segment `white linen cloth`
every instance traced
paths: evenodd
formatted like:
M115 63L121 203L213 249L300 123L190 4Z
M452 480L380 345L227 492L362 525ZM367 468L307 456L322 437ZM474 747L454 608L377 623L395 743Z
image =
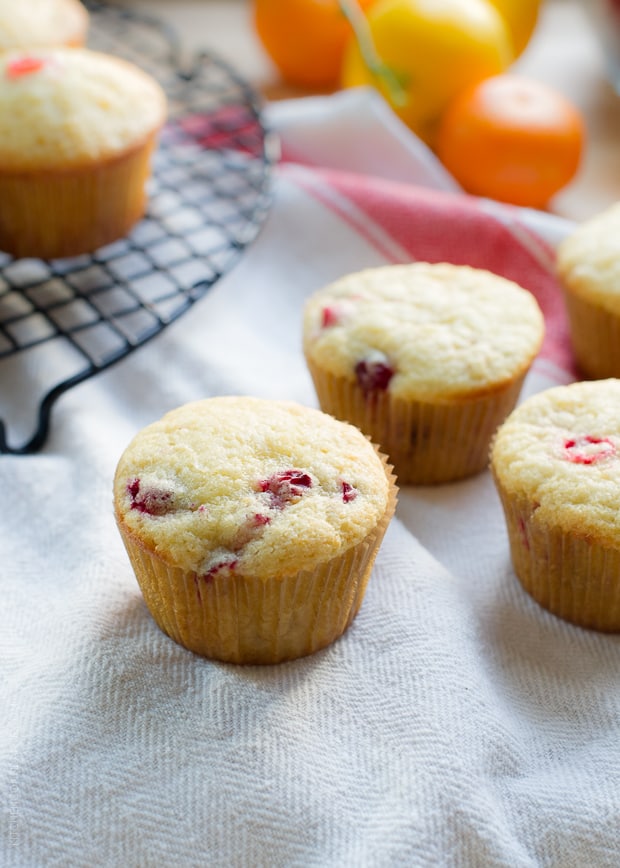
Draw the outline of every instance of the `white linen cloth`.
M282 131L285 156L302 152L307 165L285 164L275 172L273 208L259 237L228 276L159 337L114 367L65 394L54 411L50 440L38 455L0 457L2 626L0 636L0 865L18 868L305 866L470 866L598 868L620 864L620 639L576 628L543 611L521 590L512 570L500 504L488 472L454 485L403 489L357 620L343 638L310 658L272 667L242 667L205 661L176 645L158 630L146 609L113 522L110 486L117 458L137 430L180 403L214 394L245 394L317 403L301 352L301 309L307 294L344 272L413 256L398 234L408 228L364 209L346 191L371 182L413 202L422 184L452 192L457 188L422 146L367 92L270 106L269 120ZM548 270L531 228L554 244L569 224L544 215L479 202L478 211L491 215ZM572 377L554 348L534 366L525 394ZM446 223L446 248L461 244L463 214ZM447 191L445 208L467 197Z

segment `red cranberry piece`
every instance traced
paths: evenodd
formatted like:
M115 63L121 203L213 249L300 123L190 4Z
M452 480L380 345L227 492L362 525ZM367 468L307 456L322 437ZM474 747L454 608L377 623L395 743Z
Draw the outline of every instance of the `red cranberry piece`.
M340 319L340 313L336 307L328 305L323 307L321 317L321 324L324 329L337 324Z
M364 394L368 395L374 392L382 391L386 391L394 374L394 370L390 364L388 358L382 353L378 353L370 357L362 360L357 363L354 370L358 382Z
M312 488L312 478L302 470L290 469L273 475L267 479L259 481L258 486L259 491L269 493L271 500L270 507L278 509L282 509L289 503L303 495L306 489Z
M221 548L218 552L214 552L207 566L200 575L194 575L194 583L197 595L199 601L202 601L200 583L208 584L212 582L218 573L224 570L233 571L238 563L236 555L232 552L228 552Z
M225 569L230 571L234 570L239 560L235 556L231 554L231 556L218 561L215 563L201 575L201 578L207 582L212 580L216 574Z
M611 457L616 453L616 446L609 438L590 435L581 435L573 438L568 438L564 441L565 459L578 464L590 465Z
M143 513L153 516L161 516L172 510L173 505L173 496L172 492L149 486L142 487L140 479L136 478L129 481L127 485L127 490L132 500L131 504L131 508Z
M271 521L270 517L260 513L253 514L255 515L248 516L244 523L240 525L233 539L228 545L231 550L236 552L261 535L264 529Z
M24 55L14 59L7 64L5 68L5 73L7 78L12 79L18 78L38 71L45 65L46 61L42 58L33 57L33 56Z
M347 482L343 480L341 484L342 490L342 497L344 503L348 503L352 501L357 497L358 493L357 489Z
M524 547L529 551L530 549L530 545L528 537L527 528L524 519L521 517L519 517L518 522L518 531L520 540Z

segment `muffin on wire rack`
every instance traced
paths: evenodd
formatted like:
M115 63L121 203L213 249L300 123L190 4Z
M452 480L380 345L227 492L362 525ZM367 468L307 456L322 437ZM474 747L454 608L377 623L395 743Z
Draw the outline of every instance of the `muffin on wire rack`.
M236 663L275 663L308 655L334 641L347 629L361 605L375 557L395 508L397 490L390 466L360 431L317 410L289 402L243 397L218 397L192 403L176 409L138 433L119 459L114 482L114 505L118 527L149 610L159 627L179 644L205 657Z
M145 184L149 176L151 154L166 116L166 99L161 87L152 77L133 64L110 55L79 48L55 48L4 52L0 59L0 249L17 257L56 258L88 253L125 235L143 214L146 202Z
M516 403L524 379L542 343L544 332L543 316L533 295L518 285L488 271L443 263L419 263L379 267L348 275L313 294L306 303L304 318L304 352L322 410L357 426L387 453L400 483L429 484L448 482L475 474L487 466L490 437Z

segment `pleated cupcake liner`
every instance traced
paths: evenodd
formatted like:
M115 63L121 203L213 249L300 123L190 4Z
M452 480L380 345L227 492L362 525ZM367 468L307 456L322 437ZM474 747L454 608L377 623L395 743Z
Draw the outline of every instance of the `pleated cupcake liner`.
M194 572L174 567L143 545L128 529L117 514L118 527L148 609L158 626L175 642L202 656L221 661L242 664L272 664L309 655L333 642L345 632L359 611L377 553L396 507L397 491L396 479L385 455L378 453L384 466L389 485L388 503L384 514L374 529L358 544L312 570L302 570L291 576L278 576L262 579L226 571L206 579Z
M516 405L527 370L521 373L517 378L481 396L465 400L436 402L393 398L388 390L365 395L356 381L326 372L311 359L306 359L322 410L359 428L388 455L397 475L400 484L439 484L458 480L479 473L488 466L490 442L496 430Z
M571 338L574 354L580 369L589 377L597 379L620 378L620 315L605 309L597 303L586 300L565 288L564 297L569 320Z
M124 154L96 164L68 169L37 171L0 170L0 249L17 257L60 258L89 252L125 236L144 213L146 201L145 186L150 173L150 161L156 138L154 133L141 144Z
M620 551L552 526L546 526L533 519L537 505L526 499L517 499L506 491L496 477L496 483L505 515L514 570L525 591L544 608L564 620L579 626L605 632L620 632Z

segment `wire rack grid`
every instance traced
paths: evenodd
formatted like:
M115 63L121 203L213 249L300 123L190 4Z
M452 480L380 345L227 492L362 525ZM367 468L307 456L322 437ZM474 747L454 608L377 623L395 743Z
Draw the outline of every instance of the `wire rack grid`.
M110 3L87 2L91 20L89 47L127 58L153 75L163 87L168 97L169 118L154 156L147 213L127 237L87 255L61 260L14 259L0 252L0 384L0 453L27 454L40 450L47 440L53 403L67 390L122 359L146 343L185 312L228 272L257 234L269 210L271 169L278 156L278 141L262 122L260 101L252 88L225 62L210 53L201 53L184 65L176 35L159 22ZM17 431L18 444L11 443Z

